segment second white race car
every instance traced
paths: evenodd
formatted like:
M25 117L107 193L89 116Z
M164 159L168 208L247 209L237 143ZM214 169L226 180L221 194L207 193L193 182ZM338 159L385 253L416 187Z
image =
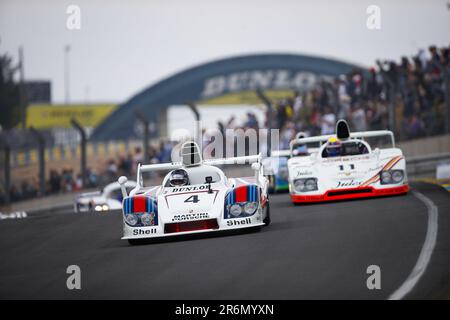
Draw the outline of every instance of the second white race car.
M336 126L336 135L330 135L297 139L291 141L291 150L295 149L297 145L320 144L319 148L307 156L293 156L288 160L289 178L289 187L292 203L299 203L318 202L368 197L407 194L409 187L407 177L405 160L401 150L395 147L395 143L393 133L387 130L350 133L347 123L341 119ZM390 140L390 146L373 149L365 139L372 138L380 139L387 136Z
M137 170L138 180L137 188L133 189L129 195L123 190L125 197L123 203L123 239L127 239L131 245L140 243L142 239L149 238L161 237L247 228L258 227L270 224L270 214L267 190L268 186L268 180L262 173L262 167L259 162L260 156L249 156L225 159L203 160L197 144L193 142L186 142L181 149L181 162L149 165L139 165ZM235 164L244 162L250 163L254 172L254 176L238 178L228 178L217 165ZM161 185L155 186L145 186L143 176L145 172L165 171L171 170L165 177ZM126 177L122 177L118 180L123 185L126 181Z
M118 182L114 182L107 185L100 191L89 192L78 195L75 200L74 207L74 212L86 212L90 211L94 212L101 212L113 210L120 210L122 207L122 202L123 198L121 190L121 186ZM133 189L137 186L137 182L131 180L126 182L125 187L127 191L131 191Z

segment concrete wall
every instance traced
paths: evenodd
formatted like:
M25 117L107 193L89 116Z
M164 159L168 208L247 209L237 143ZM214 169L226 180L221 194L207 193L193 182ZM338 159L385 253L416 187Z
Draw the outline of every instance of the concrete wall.
M403 142L398 143L397 146L401 148L406 158L410 157L421 156L432 154L444 153L450 151L450 134L445 135L437 136L434 137L424 138Z

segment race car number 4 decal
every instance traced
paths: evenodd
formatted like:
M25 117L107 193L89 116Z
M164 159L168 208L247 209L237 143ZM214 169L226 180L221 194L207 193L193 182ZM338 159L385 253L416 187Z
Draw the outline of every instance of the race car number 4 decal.
M198 195L193 195L189 197L184 201L185 203L190 202L196 203L200 201L198 197Z

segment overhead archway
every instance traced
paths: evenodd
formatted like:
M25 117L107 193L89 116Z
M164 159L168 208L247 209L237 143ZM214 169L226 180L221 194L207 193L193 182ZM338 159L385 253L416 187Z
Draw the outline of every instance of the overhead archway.
M97 127L92 136L92 140L109 140L135 138L140 136L138 121L136 117L135 110L139 109L151 122L158 123L161 112L173 105L180 105L190 102L210 104L230 103L250 103L252 97L243 93L253 92L257 89L280 91L287 90L305 90L312 86L322 77L335 77L349 72L354 69L365 69L357 65L332 59L311 56L291 54L255 54L228 58L207 63L185 70L163 80L147 88L124 103Z

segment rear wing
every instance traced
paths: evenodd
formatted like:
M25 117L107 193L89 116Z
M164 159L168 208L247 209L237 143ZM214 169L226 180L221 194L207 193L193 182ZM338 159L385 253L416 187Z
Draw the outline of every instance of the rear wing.
M352 132L349 139L359 139L364 140L364 138L376 137L389 136L393 147L395 147L395 141L394 136L392 132L388 130L378 130L376 131ZM302 145L310 143L320 143L320 145L328 141L329 138L336 137L336 135L325 135L321 136L309 137L299 139L295 139L290 142L290 152L292 152L295 146Z
M386 136L390 138L391 142L393 148L395 148L395 140L393 132L388 130L375 130L377 131L372 131L358 132L350 133L350 138L352 138L364 140L364 138L379 137L381 137Z
M285 157L283 156L289 157L291 154L290 150L274 150L270 152L270 157Z
M257 154L259 155L245 156L235 157L216 159L211 159L203 160L203 164L210 165L225 165L240 164L244 164L247 162L250 164L261 161L261 154Z
M245 156L216 159L210 159L202 160L201 164L208 165L216 166L223 165L244 164L246 163L250 164L261 161L261 154L257 154L259 155ZM137 173L137 178L138 184L142 186L142 172L150 172L167 171L176 169L184 167L182 162L174 162L172 163L150 164L146 165L138 164Z

